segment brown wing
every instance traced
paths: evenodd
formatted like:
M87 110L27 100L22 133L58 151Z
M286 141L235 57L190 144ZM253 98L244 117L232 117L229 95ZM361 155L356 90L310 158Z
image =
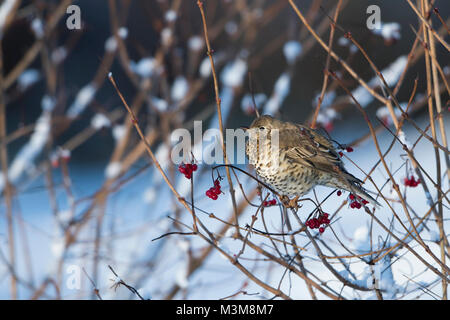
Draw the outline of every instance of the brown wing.
M348 180L355 182L362 183L359 179L348 173L343 164L331 141L317 131L301 125L291 124L287 124L287 130L280 131L280 148L285 150L288 158L303 165L315 168L315 169L329 173L339 175L334 168L336 167L341 171Z

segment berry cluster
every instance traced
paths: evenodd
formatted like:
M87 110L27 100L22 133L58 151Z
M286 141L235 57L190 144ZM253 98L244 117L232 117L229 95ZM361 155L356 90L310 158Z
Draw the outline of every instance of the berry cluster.
M412 187L417 187L417 185L421 183L420 179L418 179L416 180L414 176L409 177L411 178L406 177L405 179L404 177L404 182L405 186Z
M214 182L214 187L212 187L208 190L206 192L206 196L207 196L213 200L217 200L218 199L218 195L222 193L221 189L220 180L218 179L217 178Z
M265 201L263 202L263 206L266 207L272 206L277 204L277 203L276 199L272 199L272 200Z
M361 198L361 197L351 194L349 195L350 203L350 207L353 209L359 209L363 206L361 205L365 205L369 203L367 200Z
M193 163L185 164L183 163L179 165L178 169L180 173L184 174L187 179L191 179L192 177L193 172L197 170L198 167L197 164Z
M313 218L306 221L305 224L305 225L311 229L316 229L318 228L320 233L323 233L325 230L326 229L322 226L320 225L329 225L330 221L328 217L329 217L329 214L327 213L322 213L324 214L320 214L317 218Z

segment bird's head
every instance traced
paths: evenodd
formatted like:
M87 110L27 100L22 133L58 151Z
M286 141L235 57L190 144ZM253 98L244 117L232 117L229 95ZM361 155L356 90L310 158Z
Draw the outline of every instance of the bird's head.
M269 115L262 115L255 119L250 126L249 129L250 130L254 132L259 131L269 133L274 129L280 129L282 126L282 122L276 119Z

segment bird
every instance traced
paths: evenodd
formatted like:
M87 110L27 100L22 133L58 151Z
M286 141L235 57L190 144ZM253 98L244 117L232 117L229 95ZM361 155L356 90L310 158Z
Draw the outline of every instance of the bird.
M331 139L322 134L317 130L295 123L279 120L269 115L262 115L257 117L245 131L248 135L245 151L250 163L255 169L257 174L261 179L281 196L288 199L295 197L295 201L316 186L320 185L340 190L346 190L352 195L356 194L360 198L376 206L380 205L362 186L363 182L345 169L344 164Z

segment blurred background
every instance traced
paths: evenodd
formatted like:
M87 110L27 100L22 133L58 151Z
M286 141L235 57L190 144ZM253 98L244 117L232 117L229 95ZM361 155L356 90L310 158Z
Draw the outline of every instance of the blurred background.
M0 4L2 113L5 130L2 134L2 199L0 217L0 243L2 262L0 269L0 298L98 298L92 288L99 288L102 298L137 298L124 288L114 290L109 287L125 279L149 298L224 298L244 287L255 295L237 297L267 298L271 295L259 287L250 285L247 279L216 253L198 260L208 250L205 243L192 237L173 236L151 241L164 233L184 229L166 216L188 223L190 216L172 196L148 157L116 92L107 77L111 71L124 97L134 110L160 163L182 196L189 196L190 187L170 159L170 133L177 128L192 129L194 120L203 120L203 130L218 127L213 80L204 42L202 21L197 1L166 0L26 1L3 0ZM250 124L255 116L251 92L261 113L269 113L281 119L311 124L324 81L327 53L305 27L287 1L255 0L208 0L203 3L219 82L225 128L234 128ZM332 48L377 94L384 95L375 73L359 50L344 34L350 32L385 76L403 108L407 106L417 78L417 88L408 110L412 118L424 129L428 123L426 68L423 45L416 37L414 30L422 37L421 22L406 1L302 1L295 3L323 41L328 44L331 20L339 3L338 26L335 30ZM356 146L351 159L368 172L377 159L367 124L343 89L330 78L320 111L314 121L340 143ZM335 60L331 59L329 69L335 71L365 109L379 132L382 146L387 147L393 138L376 118L395 131L391 117L385 105L371 95ZM196 205L226 220L232 209L228 191L221 204L205 198L204 193L210 185L211 167L200 165L195 193ZM440 19L448 22L450 2L437 0L432 5L440 14L430 13L430 19L437 32L448 40L448 33ZM355 243L365 220L346 215L339 223L350 226L347 236ZM436 58L447 81L450 76L448 51L436 40ZM390 155L389 164L404 178L406 165L399 145ZM379 6L381 23L377 29L369 30L367 8L372 5ZM417 155L424 167L436 170L436 164L428 158L433 146L428 143ZM263 275L272 267L262 268L252 252L246 262ZM304 286L288 289L293 298L310 298ZM405 125L406 136L414 143L419 133L409 123ZM442 107L448 109L448 93L444 84L440 83ZM275 212L271 227L279 231L281 226L279 209L270 208ZM423 201L414 208L419 212L428 208L422 191L414 190ZM275 267L273 282L289 288L292 284L286 284ZM377 168L374 179L382 185L387 176ZM250 194L256 185L243 175L243 182ZM79 7L80 28L70 29L69 24L76 21ZM224 231L216 221L209 226L216 232ZM445 128L449 129L447 112L443 113ZM390 292L392 299L400 296L398 289ZM350 171L362 177L357 168L350 166ZM436 285L435 280L427 277L427 285ZM237 243L226 245L232 253ZM4 178L5 165L8 169L8 183ZM193 260L201 262L201 267L194 268ZM331 190L318 190L319 197ZM448 188L448 180L444 179L442 189ZM249 217L251 207L241 216ZM120 275L119 281L108 265ZM349 292L348 297L362 298Z

